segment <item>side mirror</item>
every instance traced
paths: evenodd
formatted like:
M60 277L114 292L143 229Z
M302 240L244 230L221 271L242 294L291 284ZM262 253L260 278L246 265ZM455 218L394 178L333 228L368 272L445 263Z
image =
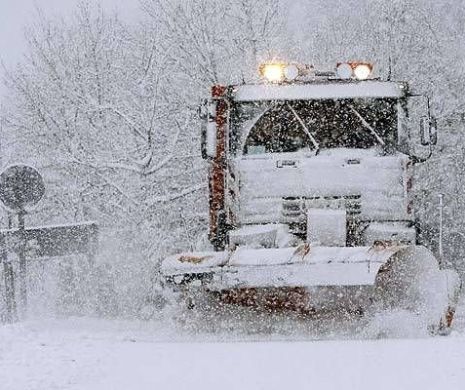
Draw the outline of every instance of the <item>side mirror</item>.
M200 105L198 107L198 111L197 109L198 115L198 117L203 121L207 120L208 116L208 103L209 103L207 99L204 99Z
M420 117L420 138L421 144L425 146L430 144L430 132L429 127L430 129L429 117L425 116Z
M201 154L203 159L212 159L216 156L217 138L216 113L216 102L207 100L205 100L200 106L198 112L199 112L199 116L202 122L201 127Z
M430 145L437 145L437 122L436 118L431 118L428 116L422 116L420 119L420 138L421 144L425 146Z
M401 135L407 139L409 154L412 156L418 157L420 160L426 158L431 155L432 148L437 142L437 123L436 118L432 117L430 112L430 102L428 97L424 95L409 95L407 102L406 110L407 114L406 121L408 128L407 133L403 132Z
M438 140L437 124L437 120L435 117L431 117L430 122L430 139L431 145L436 145Z

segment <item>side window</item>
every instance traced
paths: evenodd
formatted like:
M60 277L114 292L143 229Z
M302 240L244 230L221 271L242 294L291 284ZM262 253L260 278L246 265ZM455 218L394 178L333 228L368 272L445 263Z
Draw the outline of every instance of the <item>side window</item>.
M242 149L242 138L244 130L252 123L266 111L267 107L263 102L246 102L248 103L234 104L230 112L231 116L229 120L230 125L229 144L229 149L232 155L236 155L238 150Z

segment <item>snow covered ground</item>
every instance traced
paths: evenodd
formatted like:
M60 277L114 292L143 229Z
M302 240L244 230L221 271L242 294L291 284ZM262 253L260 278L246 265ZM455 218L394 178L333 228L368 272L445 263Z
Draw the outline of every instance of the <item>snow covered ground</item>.
M465 385L465 317L462 309L456 324L456 329L449 337L396 338L384 339L323 339L278 335L274 337L254 335L234 343L228 335L193 338L187 334L181 335L173 328L156 321L146 322L81 318L30 320L25 323L0 326L0 390L78 390L227 389L287 389L291 388L310 389L378 389L463 389Z

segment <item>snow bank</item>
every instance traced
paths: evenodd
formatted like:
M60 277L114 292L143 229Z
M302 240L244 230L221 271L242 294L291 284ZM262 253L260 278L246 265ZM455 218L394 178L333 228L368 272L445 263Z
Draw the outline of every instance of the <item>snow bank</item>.
M462 333L446 338L430 338L416 339L289 342L234 342L180 343L156 342L160 335L169 331L147 323L96 321L88 319L29 323L0 327L0 374L2 390L38 390L49 389L72 390L96 390L211 389L283 389L294 388L328 390L374 390L410 389L433 390L444 388L451 390L461 390L465 381L465 360L463 356L465 338Z

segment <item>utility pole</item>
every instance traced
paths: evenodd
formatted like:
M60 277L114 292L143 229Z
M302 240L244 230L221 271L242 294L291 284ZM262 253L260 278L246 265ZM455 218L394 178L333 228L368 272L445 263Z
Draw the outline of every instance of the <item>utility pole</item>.
M27 310L27 263L25 253L26 240L25 233L25 216L26 212L23 210L18 211L18 226L20 238L21 242L18 251L19 265L20 287L20 293L21 307L24 312Z
M438 250L439 254L439 261L442 266L443 264L443 214L444 204L443 200L444 194L441 193L437 196L439 196L439 207L438 205L439 213L439 246Z

